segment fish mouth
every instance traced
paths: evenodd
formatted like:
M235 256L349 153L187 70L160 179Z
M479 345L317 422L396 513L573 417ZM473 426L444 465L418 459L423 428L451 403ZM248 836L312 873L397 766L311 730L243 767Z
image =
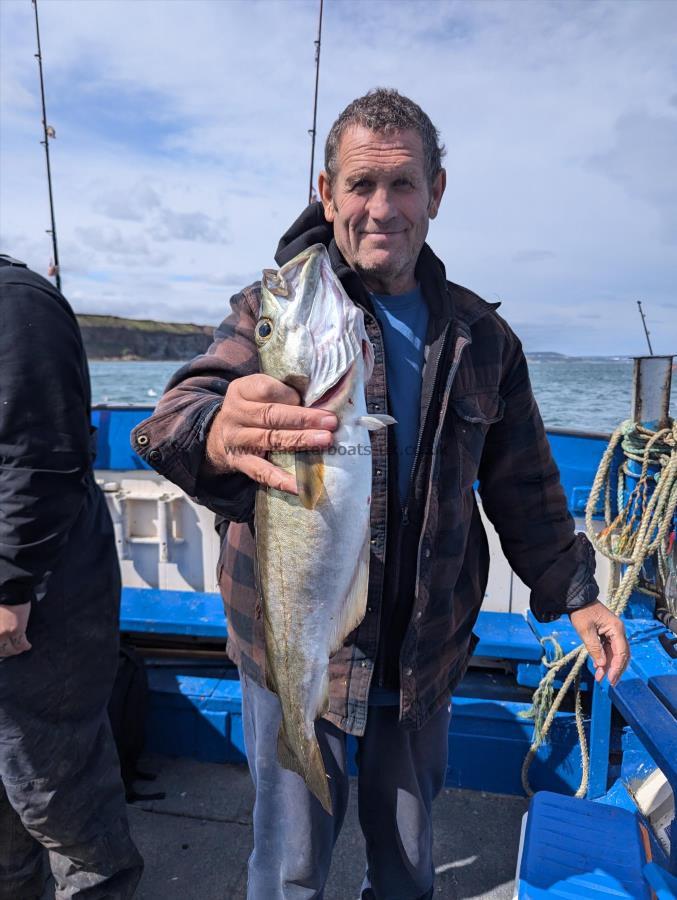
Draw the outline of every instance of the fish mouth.
M353 382L353 377L356 367L355 360L339 379L332 385L318 398L310 404L310 408L319 408L328 409L334 411L340 408L344 403L352 388Z

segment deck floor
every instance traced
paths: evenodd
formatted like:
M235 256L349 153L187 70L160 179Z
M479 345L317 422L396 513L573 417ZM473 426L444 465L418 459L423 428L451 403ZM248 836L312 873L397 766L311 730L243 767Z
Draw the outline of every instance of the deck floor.
M246 865L252 844L251 819L253 788L246 768L151 756L145 759L141 768L157 774L157 780L150 784L138 782L139 791L166 791L164 801L138 801L129 808L132 832L147 865L136 897L140 900L241 900L246 897ZM460 790L445 790L435 804L435 860L438 871L434 900L455 900L459 898L511 899L521 819L527 805L524 799ZM357 900L363 873L363 840L357 818L356 790L352 790L347 817L335 853L324 900Z

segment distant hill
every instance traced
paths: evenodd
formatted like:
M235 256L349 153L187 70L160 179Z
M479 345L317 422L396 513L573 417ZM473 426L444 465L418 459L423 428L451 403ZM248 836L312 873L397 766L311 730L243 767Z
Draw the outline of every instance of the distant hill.
M113 316L81 314L77 316L82 332L88 358L92 360L187 360L206 351L213 339L214 326L142 320ZM527 359L538 360L564 360L568 358L564 353L546 352L526 352Z
M94 360L136 359L141 360L187 360L206 351L213 339L214 327L193 324L161 322L100 315L77 315L88 358Z

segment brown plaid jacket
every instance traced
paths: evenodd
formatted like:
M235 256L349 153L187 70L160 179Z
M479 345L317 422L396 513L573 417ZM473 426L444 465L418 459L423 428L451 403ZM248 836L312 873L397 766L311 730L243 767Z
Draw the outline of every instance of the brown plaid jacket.
M505 554L516 573L531 589L531 608L539 620L549 620L596 599L593 550L583 535L576 535L531 387L520 342L492 305L445 278L443 266L426 245L422 251L417 272L431 313L422 390L420 447L412 478L412 510L417 531L408 558L413 591L399 661L401 723L417 729L445 702L464 673L475 642L472 630L480 608L488 575L488 547L472 487L477 480L486 512L498 531ZM259 282L236 294L209 350L177 371L152 416L135 429L131 444L155 469L229 522L217 569L229 627L228 654L248 676L265 685L265 657L262 612L255 587L253 513L256 484L238 473L208 479L200 475L206 432L232 380L259 371L253 333L261 300ZM398 561L388 557L388 475L387 430L372 433L372 547L368 609L364 620L330 661L330 719L344 731L360 735L365 731L368 695L377 653L384 581ZM367 388L367 411L387 410L383 340L366 294L355 273L347 268L332 240L329 249L334 267L351 297L364 306L367 331L375 349L375 370ZM301 247L290 248L288 258Z

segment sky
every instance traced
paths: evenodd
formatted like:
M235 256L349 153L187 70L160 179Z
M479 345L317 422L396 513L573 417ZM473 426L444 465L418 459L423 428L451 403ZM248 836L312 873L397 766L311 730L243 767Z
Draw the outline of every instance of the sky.
M548 0L473 0L466 2L387 0L325 0L315 174L322 165L324 139L335 117L352 99L377 86L395 87L422 105L440 131L446 148L447 190L427 240L446 265L447 277L502 305L501 310L529 350L572 354L629 355L647 352L636 301L642 300L656 354L677 351L677 0ZM63 290L76 311L216 325L227 314L229 297L272 264L277 241L307 202L318 0L38 0L48 119L56 134L50 146ZM0 0L0 248L46 274L51 252L33 7L30 0Z

